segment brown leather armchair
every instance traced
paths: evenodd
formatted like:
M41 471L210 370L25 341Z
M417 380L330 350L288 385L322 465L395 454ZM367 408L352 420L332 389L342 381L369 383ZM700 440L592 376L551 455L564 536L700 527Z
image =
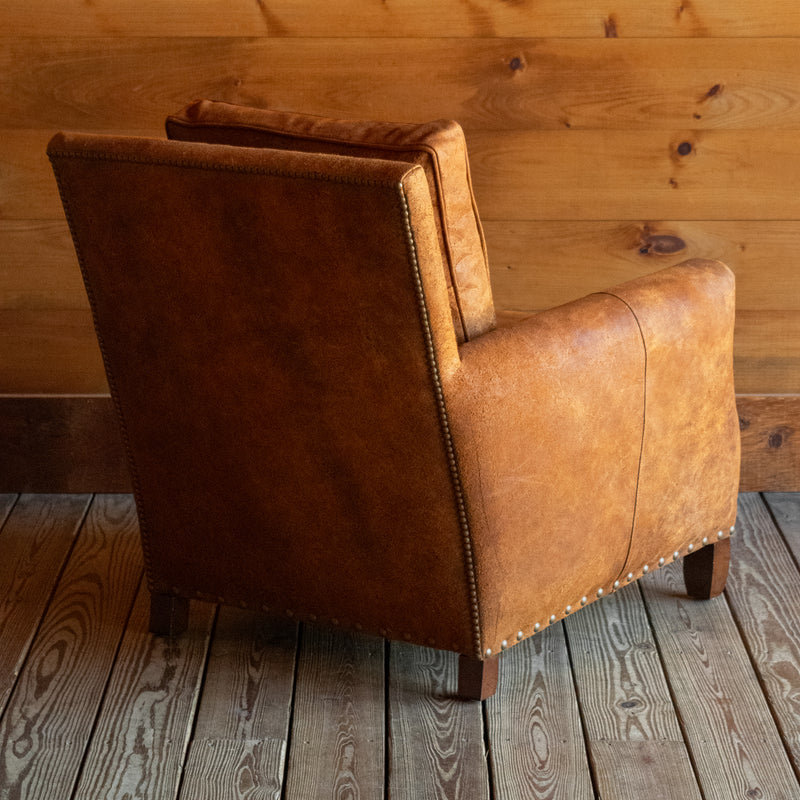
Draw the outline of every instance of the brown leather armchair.
M57 134L48 146L86 284L129 459L152 598L151 630L171 634L185 626L189 598L236 604L461 653L459 693L484 698L495 690L498 656L521 640L661 565L683 556L689 594L705 598L723 590L736 508L739 444L732 371L734 276L719 262L694 260L497 329L482 234L472 195L463 135L455 122L403 125L347 122L200 101L167 120L170 140Z

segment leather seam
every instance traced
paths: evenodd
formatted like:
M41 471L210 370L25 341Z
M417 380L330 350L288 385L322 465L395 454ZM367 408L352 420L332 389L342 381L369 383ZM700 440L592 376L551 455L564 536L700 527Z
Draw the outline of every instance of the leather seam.
M405 187L401 181L397 186L402 208L410 264L412 271L425 343L429 372L433 383L440 426L444 442L455 500L464 553L464 561L467 580L472 627L476 654L478 658L483 658L481 632L480 613L474 559L474 550L461 477L452 438L442 384L438 367L428 311L417 254L416 242L411 224L409 208L405 192Z
M647 418L647 374L648 356L646 340L642 328L641 323L632 306L620 296L610 291L597 293L604 294L620 301L628 310L636 323L642 343L644 360L643 377L642 422L642 429L636 477L636 486L634 498L630 536L629 535L628 549L625 555L621 570L616 579L618 581L625 575L633 547L637 514L644 446Z
M139 157L128 155L93 152L81 152L66 150L52 150L47 153L51 158L68 158L136 164L143 164L149 166L170 166L182 168L224 172L300 178L338 183L368 186L394 187L397 179L373 180L347 176L337 176L311 171L295 171L264 167L229 164L220 164L211 162L161 158Z

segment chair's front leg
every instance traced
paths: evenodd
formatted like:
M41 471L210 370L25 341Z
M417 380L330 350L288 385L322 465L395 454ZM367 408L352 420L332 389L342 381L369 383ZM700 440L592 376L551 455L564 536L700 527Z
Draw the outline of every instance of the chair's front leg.
M683 570L687 593L691 597L697 599L709 599L718 595L724 590L729 568L730 554L730 539L726 538L685 556L683 563Z
M470 700L483 700L493 695L497 687L499 672L500 654L482 660L464 655L459 656L458 681L458 696Z
M189 600L185 598L162 594L151 593L149 631L157 635L176 636L185 631L188 626Z

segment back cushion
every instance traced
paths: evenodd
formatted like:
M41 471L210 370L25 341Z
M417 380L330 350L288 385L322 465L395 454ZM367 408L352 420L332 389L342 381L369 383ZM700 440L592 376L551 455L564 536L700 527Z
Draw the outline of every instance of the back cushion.
M416 163L426 171L442 253L455 332L459 342L474 338L496 327L484 239L472 191L465 141L461 127L456 122L443 120L419 125L333 119L303 114L245 107L200 99L166 120L166 130L169 138L178 140L323 153Z

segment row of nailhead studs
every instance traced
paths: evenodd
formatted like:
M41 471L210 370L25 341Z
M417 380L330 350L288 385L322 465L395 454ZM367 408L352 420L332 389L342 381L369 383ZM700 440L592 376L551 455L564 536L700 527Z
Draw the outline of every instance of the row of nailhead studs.
M462 534L470 599L473 633L476 652L481 653L481 637L480 616L470 530L463 493L450 430L441 382L439 375L432 333L430 326L424 292L416 254L416 245L411 224L409 210L402 183L398 187L403 210L405 227L413 270L413 274L426 345L428 361L433 381L440 421L440 425L445 443L449 467L458 509L459 522Z
M525 637L525 633L521 630L516 633L516 642L522 641ZM548 624L554 624L560 617L554 613L548 620ZM568 616L573 610L572 605L567 605L562 616ZM543 626L537 621L533 626L533 633L539 632ZM601 598L605 593L603 588L598 588L595 594L597 599ZM636 575L630 571L625 577L626 582L631 582ZM580 605L585 606L590 602L587 596L583 596L580 600ZM508 640L502 640L501 645L501 651L505 651L509 646ZM613 582L612 591L617 590L621 584L620 579ZM647 574L651 569L646 563L641 570L641 574ZM721 540L726 536L723 530L717 532L716 539ZM694 551L695 545L691 542L686 549L687 554ZM672 555L674 561L681 557L681 552L677 550ZM706 536L701 541L701 546L707 545L711 540ZM658 562L659 567L664 566L667 558L661 557ZM483 654L487 657L491 656L493 651L488 647ZM730 534L735 533L735 526L730 526Z
M362 623L346 621L342 623L338 618L319 617L315 614L298 612L291 609L282 609L287 618L314 623L318 622L336 627L341 625L345 628L351 628L358 631L364 630ZM235 601L220 595L207 594L199 591L187 592L176 586L172 586L170 590L173 595L187 597L191 594L198 600L229 606L237 606L243 609L256 607L243 600ZM458 652L461 648L455 642L448 646L444 645L439 645L435 639L429 638L424 641L428 646L448 649ZM398 640L394 632L390 629L382 628L376 632L380 637ZM265 604L260 604L257 609L265 613L281 613L280 610ZM421 637L416 637L410 633L402 633L402 640L422 642Z

